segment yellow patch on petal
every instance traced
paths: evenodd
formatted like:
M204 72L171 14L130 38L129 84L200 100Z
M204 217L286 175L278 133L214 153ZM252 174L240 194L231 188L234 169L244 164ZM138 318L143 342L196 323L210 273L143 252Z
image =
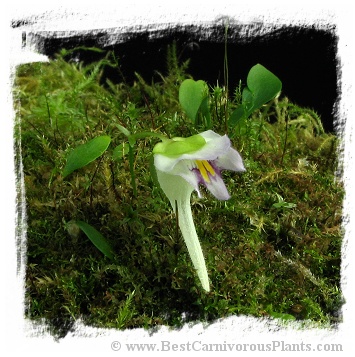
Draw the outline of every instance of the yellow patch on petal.
M208 173L209 173L213 176L216 174L214 169L213 168L207 160L196 160L197 167L201 174L203 178L206 182L210 182L210 177L209 179Z

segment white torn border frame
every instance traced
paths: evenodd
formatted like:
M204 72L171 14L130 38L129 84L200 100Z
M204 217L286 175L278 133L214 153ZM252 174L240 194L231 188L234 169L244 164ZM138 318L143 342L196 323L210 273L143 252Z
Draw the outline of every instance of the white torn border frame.
M354 320L354 299L350 291L354 286L354 244L352 236L355 186L351 184L351 170L354 165L354 159L351 151L354 113L352 103L354 98L352 61L353 47L351 9L345 2L339 1L335 4L325 1L314 4L301 0L294 4L276 1L250 1L242 6L236 1L211 4L183 0L176 3L153 1L102 2L101 7L82 2L76 3L64 1L60 4L27 3L17 0L9 3L9 12L1 28L9 42L4 44L8 55L3 56L1 67L1 100L4 100L5 118L2 122L0 148L2 164L6 169L2 174L1 196L3 208L1 217L4 221L2 237L5 241L3 248L4 253L1 262L2 285L1 302L1 335L13 353L35 351L37 355L50 352L79 352L95 354L113 350L113 342L118 341L121 345L120 353L126 352L125 343L157 343L157 349L163 350L162 341L169 341L163 346L177 344L178 350L184 349L188 353L188 343L195 343L195 353L202 349L203 344L219 344L226 354L229 350L228 344L249 345L244 351L235 349L229 353L252 352L252 345L263 344L265 348L274 341L286 344L312 344L313 348L319 343L328 344L341 343L344 351L355 350L351 344L352 324ZM115 38L126 31L164 30L168 27L194 24L207 27L226 19L242 24L257 22L265 24L263 31L268 32L274 25L300 25L310 23L317 25L336 24L339 39L340 79L342 95L338 108L337 118L343 140L343 146L340 153L343 164L342 179L346 188L346 198L344 202L344 224L345 234L343 246L342 275L342 289L346 302L342 310L344 322L335 330L318 329L310 324L299 323L283 326L275 320L265 320L244 316L234 316L206 325L199 323L185 325L179 332L163 326L154 333L141 329L120 331L88 327L77 321L74 332L70 333L59 343L55 343L52 337L47 334L43 325L37 325L23 319L23 297L24 265L16 275L17 266L15 237L16 225L26 223L24 213L22 223L13 218L24 207L16 207L16 172L13 160L13 146L12 131L14 114L12 108L11 83L14 67L22 63L48 60L45 56L34 53L30 35L23 44L23 34L42 32L49 36L53 33L60 34L91 32L105 29ZM17 22L18 28L5 27L11 22Z

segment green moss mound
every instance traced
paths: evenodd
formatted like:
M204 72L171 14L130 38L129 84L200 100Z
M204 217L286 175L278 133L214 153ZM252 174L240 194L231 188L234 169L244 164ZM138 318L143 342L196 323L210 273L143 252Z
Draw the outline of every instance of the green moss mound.
M340 181L336 179L338 138L331 133L325 133L315 111L297 106L284 96L274 100L227 132L233 144L242 155L247 170L245 174L224 173L224 178L232 197L228 202L218 202L206 191L204 200L193 196L192 205L195 223L204 253L211 283L211 292L207 294L200 287L167 199L156 185L150 170L152 150L157 138L138 140L135 147L134 160L136 196L132 189L126 138L116 125L126 127L130 132L151 131L174 137L195 135L198 131L185 116L178 102L179 83L190 76L186 73L187 63L179 65L171 48L167 74L149 85L138 75L134 84L102 82L103 67L109 65L119 70L119 64L109 55L102 61L86 66L66 62L61 55L48 63L32 63L18 67L14 87L17 116L15 131L17 158L22 157L27 213L26 317L32 320L45 319L54 335L64 336L78 317L91 326L119 328L152 327L163 324L177 327L188 321L209 321L226 316L245 314L258 317L269 316L283 319L311 320L325 326L339 322L338 311L342 303L340 287L341 229L343 189ZM67 156L71 149L99 135L111 135L113 148L121 144L120 155L111 151L64 179L61 174ZM229 96L224 87L211 87L210 111L213 130L223 135L226 129L225 119L240 102L240 90ZM88 222L104 235L114 249L114 260L105 257L73 223L73 219Z

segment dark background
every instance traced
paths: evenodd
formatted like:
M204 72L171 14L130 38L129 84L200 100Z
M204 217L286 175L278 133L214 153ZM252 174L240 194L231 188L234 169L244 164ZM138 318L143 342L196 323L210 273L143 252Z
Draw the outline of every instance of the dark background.
M229 25L227 36L227 47L229 74L229 90L234 91L241 79L244 85L248 72L253 65L260 63L280 78L283 84L282 94L288 97L293 103L313 109L319 114L326 130L331 131L335 130L336 105L340 95L338 86L340 64L337 55L337 46L338 40L335 26L322 27L310 26L274 26L267 34L263 34L263 24L256 23L248 25ZM39 32L31 34L40 53L53 57L62 48L71 49L81 46L94 47L114 51L119 60L124 77L130 83L135 79L134 72L139 73L149 84L156 75L156 71L166 75L167 47L176 41L177 51L181 61L191 59L188 71L195 79L203 79L212 85L224 83L223 67L225 50L225 26L221 24L207 27L191 26L173 26L164 30L128 31L123 33L104 31L97 31L80 35L69 33L65 36L54 33L48 34ZM98 60L105 55L77 49L72 55L74 59L87 63ZM116 71L107 69L105 75L115 82L123 80Z

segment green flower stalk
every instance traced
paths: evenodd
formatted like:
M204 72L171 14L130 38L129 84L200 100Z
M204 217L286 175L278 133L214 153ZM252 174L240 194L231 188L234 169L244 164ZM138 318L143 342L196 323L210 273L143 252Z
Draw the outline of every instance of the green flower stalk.
M210 288L207 270L203 254L193 221L190 203L191 194L195 189L200 197L202 197L198 185L203 184L218 200L228 200L230 196L222 178L221 170L245 171L242 159L239 153L231 147L230 139L226 135L222 136L209 130L187 138L176 138L164 140L156 145L153 150L154 156L154 163L157 173L159 184L169 200L175 213L177 205L179 226L190 256L203 288L208 292Z

